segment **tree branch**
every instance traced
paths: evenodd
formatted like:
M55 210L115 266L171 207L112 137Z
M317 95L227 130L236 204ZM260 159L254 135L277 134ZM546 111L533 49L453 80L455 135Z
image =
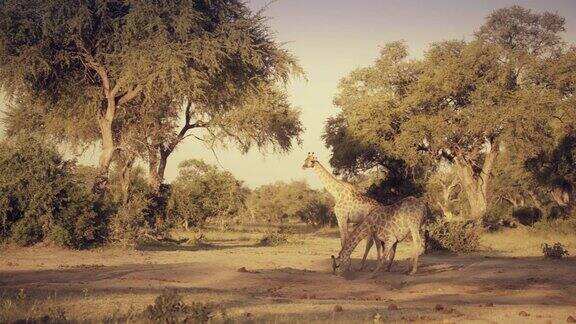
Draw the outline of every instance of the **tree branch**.
M128 91L123 95L118 98L117 99L117 105L119 106L123 104L128 102L134 98L141 92L143 88L140 84L138 84Z
M101 80L104 90L104 94L107 99L111 98L110 85L110 81L106 70L104 66L97 62L89 53L85 52L85 53L80 54L86 61L85 65L91 68L97 73Z
M498 147L499 146L487 139L486 141L487 149L485 159L481 171L480 177L482 181L481 186L482 192L485 196L488 188L489 178L490 174L498 154Z
M192 107L192 103L188 102L185 109L185 122L174 140L173 140L162 150L166 153L171 153L179 143L187 137L186 134L190 129L197 128L206 128L210 123L199 120L191 124L192 110L191 112Z

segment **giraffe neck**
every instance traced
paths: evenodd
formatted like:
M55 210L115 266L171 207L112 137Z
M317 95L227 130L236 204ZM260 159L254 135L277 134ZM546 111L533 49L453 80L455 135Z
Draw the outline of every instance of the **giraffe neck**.
M345 189L345 186L327 170L324 166L319 163L321 162L315 162L313 169L320 179L327 191L337 200L341 194L342 190Z
M370 221L364 220L357 224L346 240L344 245L341 250L339 254L339 259L349 261L351 254L356 247L359 243L361 241L368 236L370 232L371 226Z

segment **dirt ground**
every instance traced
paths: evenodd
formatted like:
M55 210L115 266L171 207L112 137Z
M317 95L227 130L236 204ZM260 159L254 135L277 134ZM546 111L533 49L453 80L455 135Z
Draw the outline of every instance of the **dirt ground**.
M109 248L85 251L72 251L43 246L24 248L5 246L0 250L0 313L0 321L25 316L29 318L48 312L59 312L69 320L98 322L122 317L126 314L140 312L168 287L177 288L187 302L198 301L215 303L234 321L290 323L297 322L388 322L566 323L568 316L576 317L576 258L557 260L544 259L538 247L541 243L559 241L553 237L538 237L520 230L510 230L504 233L484 235L482 252L464 256L436 253L423 256L419 273L411 276L404 274L408 267L410 243L401 243L393 271L371 279L369 271L353 272L349 278L338 277L331 274L330 255L339 252L339 242L335 230L291 235L288 244L276 247L263 247L258 244L262 234L212 231L205 233L209 245L201 248L177 244L152 246L139 250ZM26 300L29 308L15 316L17 300ZM559 238L574 253L576 246L574 238ZM358 265L364 246L362 242L355 252L354 266ZM223 314L216 314L215 322L222 318ZM334 311L338 304L343 311Z

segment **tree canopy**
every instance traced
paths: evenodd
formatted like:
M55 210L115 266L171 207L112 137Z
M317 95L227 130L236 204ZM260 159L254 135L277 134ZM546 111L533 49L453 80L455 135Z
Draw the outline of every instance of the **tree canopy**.
M554 13L534 13L519 6L495 10L471 41L445 41L432 44L421 59L409 59L407 46L401 42L390 43L383 47L377 60L372 66L355 70L341 81L334 102L341 112L338 118L328 121L325 137L327 144L334 148L335 156L351 156L341 150L361 150L355 154L370 161L380 161L384 157L403 160L411 166L421 165L432 160L437 162L440 156L451 161L470 204L472 218L482 217L486 210L491 174L498 157L504 150L513 152L517 158L524 160L537 154L542 146L552 145L573 120L573 92L575 79L573 69L574 49L566 47L559 34L564 28L564 19ZM350 148L333 144L338 132L345 132L363 145ZM337 119L341 127L332 127ZM361 159L351 164L367 163Z
M103 146L99 163L102 183L106 183L108 169L117 152L127 151L146 152L145 159L162 161L191 128L210 126L216 129L215 138L225 141L223 135L238 141L244 149L253 144L260 146L271 144L285 150L290 148L292 140L302 131L297 112L287 102L282 85L292 76L302 73L294 57L276 42L261 12L252 13L242 1L233 0L135 1L100 0L92 1L10 1L0 4L0 88L6 91L13 107L8 116L11 130L21 129L23 123L29 131L39 127L70 142L84 144L100 140ZM262 99L271 106L254 108L254 98ZM247 115L253 115L251 127L242 127ZM176 121L186 114L184 126L176 127ZM135 146L134 142L144 144L145 148ZM141 129L149 129L151 133L142 133Z

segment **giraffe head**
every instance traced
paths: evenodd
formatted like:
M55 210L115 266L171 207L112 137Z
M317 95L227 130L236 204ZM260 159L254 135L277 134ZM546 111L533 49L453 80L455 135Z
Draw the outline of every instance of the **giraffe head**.
M346 274L350 267L350 259L346 259L341 257L340 254L337 258L333 255L331 256L332 262L333 274L338 274L336 275L342 276Z
M307 158L306 158L302 167L302 169L313 168L318 162L318 161L314 153L312 152L308 152Z

